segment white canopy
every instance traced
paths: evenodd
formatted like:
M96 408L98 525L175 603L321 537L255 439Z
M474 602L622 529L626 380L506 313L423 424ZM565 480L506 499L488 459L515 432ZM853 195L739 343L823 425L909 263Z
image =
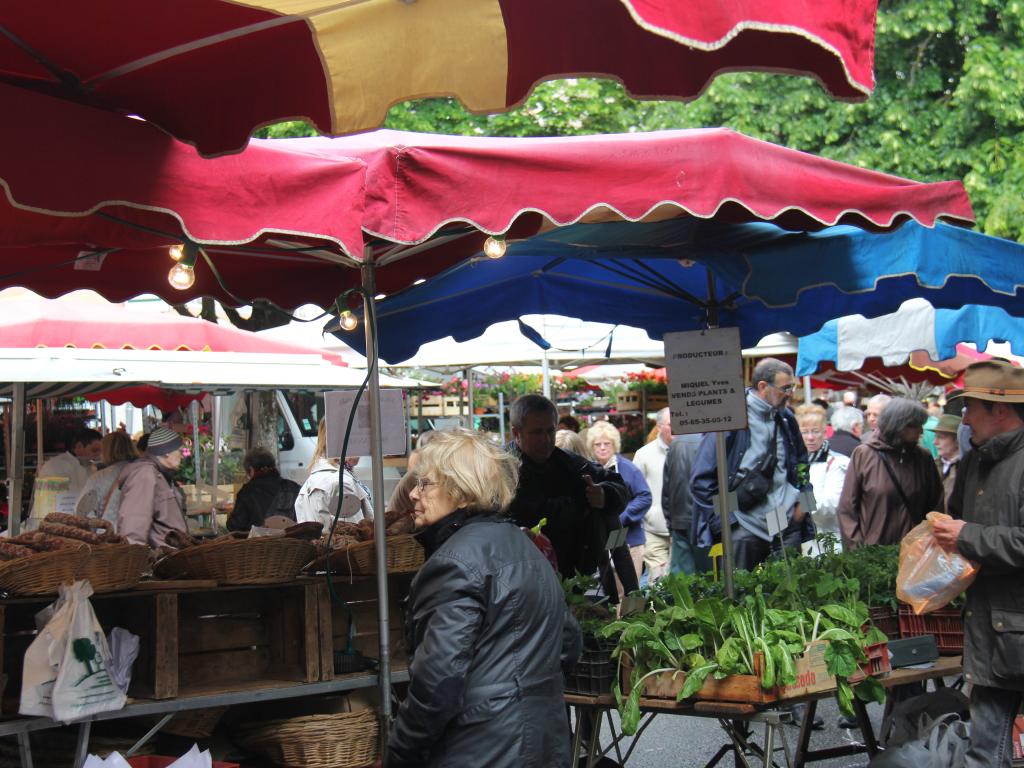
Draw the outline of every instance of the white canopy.
M57 348L0 348L0 394L11 395L13 383L25 382L27 398L81 395L114 389L118 387L146 384L177 391L225 394L242 390L281 389L320 391L359 387L365 378L365 371L331 364L316 354L224 353L151 350L128 350ZM382 375L381 385L387 387L417 387L420 382Z

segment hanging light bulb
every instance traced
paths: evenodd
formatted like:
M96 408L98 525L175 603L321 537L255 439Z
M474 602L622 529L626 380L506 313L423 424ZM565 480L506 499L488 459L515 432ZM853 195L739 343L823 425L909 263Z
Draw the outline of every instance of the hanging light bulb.
M186 250L185 245L181 243L177 243L169 246L168 252L171 259L175 261L180 261L185 254Z
M340 314L339 321L340 326L343 330L351 332L355 330L358 325L358 320L354 314L349 310L345 310Z
M168 273L168 283L177 290L188 290L194 285L195 279L194 267L198 258L199 253L198 246L190 242L180 246L182 254ZM171 250L176 247L172 245Z
M179 262L172 267L168 274L168 281L171 286L178 290L187 290L192 287L195 281L194 269L190 266Z
M504 236L490 236L485 240L483 248L484 253L488 258L495 259L499 259L505 255L506 251L506 244Z

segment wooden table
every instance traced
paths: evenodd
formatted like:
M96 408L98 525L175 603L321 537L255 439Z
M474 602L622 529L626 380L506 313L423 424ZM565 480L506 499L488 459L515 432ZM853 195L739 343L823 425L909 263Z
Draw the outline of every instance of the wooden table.
M751 704L703 701L680 704L670 699L640 698L641 719L637 731L626 747L626 740L630 738L618 730L610 712L616 707L611 695L590 696L573 694L564 694L565 702L576 709L576 721L573 731L573 754L578 756L582 747L584 720L589 717L592 731L587 748L587 768L593 768L599 758L613 754L620 765L625 765L646 729L657 715L662 714L717 719L729 739L705 766L711 768L729 753L737 754L737 759L748 765L745 755L751 753L761 760L764 768L772 768L778 765L774 760L775 742L780 726L792 720L789 711L756 707ZM609 744L602 746L598 737L602 717L606 718L612 738ZM747 726L752 723L764 725L763 746L755 742ZM784 739L780 739L787 766L791 764L791 757Z
M704 767L710 768L731 752L737 756L737 764L750 765L745 754L750 753L766 768L777 766L774 756L779 725L791 722L790 705L807 703L800 723L796 749L792 754L784 737L779 738L786 767L803 768L808 763L863 753L873 756L880 751L865 705L858 699L854 699L854 709L865 742L815 750L808 748L818 701L831 697L836 693L832 690L762 706L721 702L702 701L678 703L670 699L640 698L642 716L636 733L631 740L617 728L610 712L616 707L612 695L593 695L564 694L565 702L576 709L573 744L573 754L578 756L582 747L584 719L589 716L593 732L588 745L586 767L592 768L600 757L615 755L620 765L625 765L651 721L658 714L718 719L729 739ZM943 678L961 674L961 657L940 657L931 667L898 669L877 680L887 689L912 683L932 681L938 686L944 685ZM765 724L763 744L755 743L747 726L752 723ZM602 746L598 737L602 717L607 721L612 738L607 745Z

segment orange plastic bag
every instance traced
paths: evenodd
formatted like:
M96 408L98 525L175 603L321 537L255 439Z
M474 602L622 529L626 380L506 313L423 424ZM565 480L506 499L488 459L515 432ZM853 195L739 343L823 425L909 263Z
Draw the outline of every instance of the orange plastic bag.
M928 513L925 520L910 531L901 541L896 589L898 599L910 605L915 614L927 613L945 606L970 586L977 575L978 565L968 560L957 552L948 552L936 543L932 530L932 522L952 519L947 515L934 511Z

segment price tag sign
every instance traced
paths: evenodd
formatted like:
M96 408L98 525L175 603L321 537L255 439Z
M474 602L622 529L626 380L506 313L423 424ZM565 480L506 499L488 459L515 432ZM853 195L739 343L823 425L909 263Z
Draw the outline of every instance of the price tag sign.
M669 333L664 336L669 398L673 434L679 435L743 429L747 424L744 381L739 328L722 328L699 331Z
M726 498L727 508L730 514L738 510L738 505L736 493L733 490L727 493ZM715 514L719 516L721 515L720 496L716 494L712 498Z
M646 610L646 603L643 597L635 595L630 595L623 598L620 605L620 616L624 617L639 614Z
M788 520L786 512L781 506L768 511L766 517L767 527L769 534L773 538L785 530L788 524Z
M626 530L622 528L610 531L606 544L606 549L610 551L622 546L626 543Z
M808 514L818 511L817 510L816 500L812 489L801 491L799 498L799 503L803 511Z

